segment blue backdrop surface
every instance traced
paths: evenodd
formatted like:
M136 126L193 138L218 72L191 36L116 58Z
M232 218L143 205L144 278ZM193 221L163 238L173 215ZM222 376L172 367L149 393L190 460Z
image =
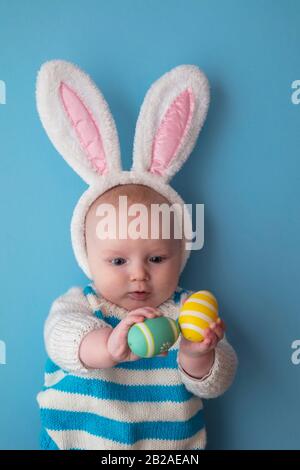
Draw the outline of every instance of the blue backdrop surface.
M292 363L292 342L300 338L299 305L300 257L299 253L300 147L300 106L292 102L292 83L300 78L300 1L258 0L219 0L124 0L62 0L24 2L0 0L1 23L0 34L0 76L1 84L0 110L1 264L0 333L2 360L6 349L6 364L0 364L0 449L38 449L39 413L35 397L42 384L45 355L43 340L43 325L52 301L73 285L85 285L87 280L77 265L71 247L69 227L73 208L86 186L57 153L45 134L38 117L35 102L35 83L37 70L45 60L64 59L75 63L88 72L103 92L115 118L121 142L123 167L130 170L134 129L140 105L150 84L166 71L179 64L196 64L206 72L211 85L211 105L207 120L192 155L171 183L187 203L205 203L205 244L203 249L193 254L181 278L181 286L193 289L209 289L218 296L222 315L227 324L227 334L239 356L239 369L233 387L221 398L205 401L209 449L299 449L299 404L300 366Z

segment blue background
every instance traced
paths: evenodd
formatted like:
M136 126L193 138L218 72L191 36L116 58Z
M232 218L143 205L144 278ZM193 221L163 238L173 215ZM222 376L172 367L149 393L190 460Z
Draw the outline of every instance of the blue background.
M44 362L43 325L52 301L73 285L85 285L87 280L77 265L72 252L69 229L73 208L86 186L57 153L45 134L38 117L35 102L35 82L37 70L44 61L57 58L72 61L88 72L103 92L109 103L119 131L124 169L130 169L135 122L145 93L152 82L172 67L184 63L196 64L206 72L211 85L212 100L207 120L194 151L172 184L187 203L205 203L205 247L200 251L194 252L181 278L181 286L193 289L211 289L219 299L222 315L227 324L229 338L237 352L240 363L234 386L219 399L205 401L209 449L299 449L299 406L300 366L293 365L291 343L300 338L299 317L299 291L300 107L291 103L292 82L300 77L300 1L185 0L111 1L88 0L14 1L0 0L1 19L0 40L0 77L7 85L7 104L0 105L1 269L1 296L0 339L6 342L8 364L0 366L0 449L38 449L39 415L35 397L41 386Z

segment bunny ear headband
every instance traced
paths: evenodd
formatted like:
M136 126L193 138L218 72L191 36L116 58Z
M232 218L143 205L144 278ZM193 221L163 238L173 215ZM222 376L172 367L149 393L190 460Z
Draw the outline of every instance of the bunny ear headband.
M37 76L36 94L37 108L42 124L54 146L67 162L89 186L79 200L74 210L71 223L71 234L73 250L78 263L88 278L92 279L88 264L85 240L85 217L90 206L98 197L112 187L124 184L143 184L163 195L172 204L179 204L184 210L188 234L192 231L191 216L180 196L168 183L179 170L194 148L199 133L205 120L209 104L209 86L207 78L196 65L181 65L174 68L153 83L146 95L140 111L136 126L133 149L133 164L130 171L122 171L118 136L114 120L107 103L102 94L87 74L71 63L59 60L53 60L43 64ZM183 270L190 253L190 249L185 249L182 260L181 271Z

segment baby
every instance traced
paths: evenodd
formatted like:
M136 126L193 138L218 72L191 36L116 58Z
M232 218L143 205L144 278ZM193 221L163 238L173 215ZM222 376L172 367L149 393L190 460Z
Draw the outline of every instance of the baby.
M159 240L151 239L151 204L170 204L165 198L149 188L138 185L125 185L115 187L103 195L94 202L87 214L86 223L86 240L89 265L94 283L95 290L111 302L125 309L130 313L112 330L108 328L92 331L82 341L79 352L80 358L85 365L96 369L111 367L121 362L141 359L130 352L127 342L128 329L134 324L147 318L153 318L162 314L157 308L172 296L178 284L183 248L182 239L174 239L174 219L172 226L171 238L167 239L162 239L162 224L159 225ZM135 203L143 204L148 210L149 217L147 223L148 230L147 239L130 239L129 234L123 239L100 239L97 235L97 226L99 219L95 213L101 203L112 204L116 211L116 221L120 220L117 199L119 195L126 196L129 205ZM218 341L223 338L225 326L223 321L219 320L217 324L213 323L205 332L205 340L201 343L193 343L182 338L182 343L179 349L180 365L194 377L201 378L208 373L212 365L214 356L213 351ZM116 231L119 234L119 226L117 222ZM128 214L122 214L122 220ZM126 226L130 225L129 219Z
M172 215L169 236L164 237L164 223L150 217L153 205L178 205L187 214L183 201L167 182L187 157L203 123L208 105L206 77L196 66L181 66L174 69L152 86L145 100L137 126L133 169L129 172L122 172L119 165L119 150L113 121L103 97L84 73L71 64L61 61L53 61L43 65L38 77L37 92L38 109L44 126L56 147L70 164L90 186L80 199L74 211L71 226L72 243L77 262L91 281L85 288L73 287L53 302L44 329L45 346L48 355L44 388L38 395L42 424L41 447L45 449L189 450L206 448L206 436L202 399L217 397L226 391L232 383L237 365L236 354L224 336L225 324L220 319L204 331L204 341L192 343L181 336L167 352L150 358L141 358L129 350L127 339L129 328L136 323L163 315L177 321L181 305L192 292L178 286L179 278L189 255L186 245L186 234L180 238L174 235L179 212ZM142 204L147 213L146 237L134 237L129 229L132 219L120 204L120 196L126 198L128 211L132 204ZM116 210L116 231L103 238L103 225L99 224L104 205ZM121 236L119 220L126 221L125 236ZM157 228L158 237L152 237L152 228Z

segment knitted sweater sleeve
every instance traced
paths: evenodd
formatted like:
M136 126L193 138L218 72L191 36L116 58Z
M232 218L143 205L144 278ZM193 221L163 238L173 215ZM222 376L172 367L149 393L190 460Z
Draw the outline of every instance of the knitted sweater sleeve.
M178 361L178 356L177 360L179 372L183 383L190 392L199 397L204 399L215 398L221 395L229 388L233 381L236 371L238 362L236 354L234 350L225 337L218 343L215 349L215 358L211 369L208 374L201 379L197 379L190 376L184 371Z
M90 371L88 370L79 359L79 348L83 337L93 330L104 327L112 327L103 320L101 320L94 316L90 306L80 287L71 287L68 291L53 302L44 326L44 338L46 351L51 360L64 370L74 372L86 373Z
M177 360L178 368L181 378L181 379L187 390L199 397L204 399L215 398L223 394L230 386L233 382L238 364L237 356L233 348L226 339L226 334L224 337L217 345L215 349L215 353L214 362L208 374L200 379L193 378L184 371L178 361L178 355ZM190 290L183 300L184 301L186 297L192 294Z

